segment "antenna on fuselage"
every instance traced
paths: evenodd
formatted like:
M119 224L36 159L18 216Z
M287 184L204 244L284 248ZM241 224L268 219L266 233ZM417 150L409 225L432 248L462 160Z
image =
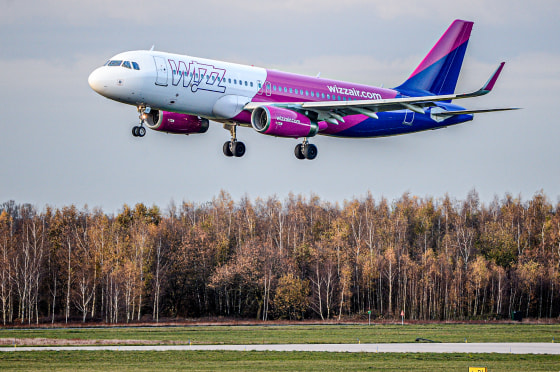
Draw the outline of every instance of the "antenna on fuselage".
M321 72L319 72L316 76L316 78L320 78Z
M153 51L155 47L155 43L154 45L152 45L149 51Z

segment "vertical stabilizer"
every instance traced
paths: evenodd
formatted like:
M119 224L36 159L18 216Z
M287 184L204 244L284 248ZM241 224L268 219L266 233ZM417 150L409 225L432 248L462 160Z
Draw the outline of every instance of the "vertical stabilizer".
M430 93L435 95L452 94L454 93L472 28L473 22L459 20L455 20L411 75L405 82L396 89L407 95L414 95Z

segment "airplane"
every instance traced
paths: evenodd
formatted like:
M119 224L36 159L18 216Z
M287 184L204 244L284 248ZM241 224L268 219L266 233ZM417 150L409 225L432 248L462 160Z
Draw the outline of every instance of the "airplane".
M104 97L137 107L140 123L132 128L133 137L145 137L146 127L156 131L178 134L206 133L210 120L221 124L231 133L231 139L223 144L223 154L229 157L242 157L246 151L246 145L237 139L237 127L251 127L259 133L279 137L302 139L293 151L298 159L316 159L318 152L317 147L308 141L317 134L338 137L377 137L397 135L442 128L470 121L475 114L496 111L513 110L517 108L499 108L471 110L456 105L451 101L485 95L492 90L505 64L501 62L491 77L478 91L456 94L455 89L474 22L455 20L405 82L392 89L308 76L251 66L201 58L150 50L130 51L117 54L89 75L88 82L91 88Z

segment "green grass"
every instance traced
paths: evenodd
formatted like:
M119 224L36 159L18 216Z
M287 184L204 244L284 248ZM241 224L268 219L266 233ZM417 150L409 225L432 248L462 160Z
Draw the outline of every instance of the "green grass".
M436 325L318 325L276 326L205 326L110 328L0 329L0 338L41 338L95 340L153 340L165 342L173 341L186 344L190 341L194 344L258 344L309 343L358 343L358 339L362 343L403 343L414 342L419 337L441 342L513 342L545 342L560 341L560 325L504 324L438 324Z
M232 352L228 351L148 352L83 351L77 352L12 352L0 353L0 371L28 371L32 370L53 371L69 371L82 370L113 371L192 370L230 370L234 371L251 370L267 371L280 370L297 370L301 371L336 370L432 371L441 370L468 371L468 367L487 367L489 371L545 371L558 370L560 366L560 357L548 355L451 354L385 354L286 352Z

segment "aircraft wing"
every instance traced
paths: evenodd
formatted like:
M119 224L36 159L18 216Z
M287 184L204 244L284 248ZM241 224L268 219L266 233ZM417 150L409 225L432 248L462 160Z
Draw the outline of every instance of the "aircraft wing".
M404 97L388 99L372 100L330 101L298 102L281 103L275 102L250 102L243 108L251 111L260 106L267 105L272 105L300 111L307 110L318 112L320 117L324 118L330 116L338 121L341 116L356 114L363 114L377 119L377 112L393 111L407 109L421 114L425 113L424 108L436 106L435 102L476 97L484 95L491 91L504 66L505 62L502 62L486 83L478 90L470 93L426 96L414 97ZM506 108L504 109L489 109L502 111L514 109L512 108ZM458 115L458 111L448 115ZM460 111L461 114L470 113L465 111ZM479 110L477 112L487 112Z

